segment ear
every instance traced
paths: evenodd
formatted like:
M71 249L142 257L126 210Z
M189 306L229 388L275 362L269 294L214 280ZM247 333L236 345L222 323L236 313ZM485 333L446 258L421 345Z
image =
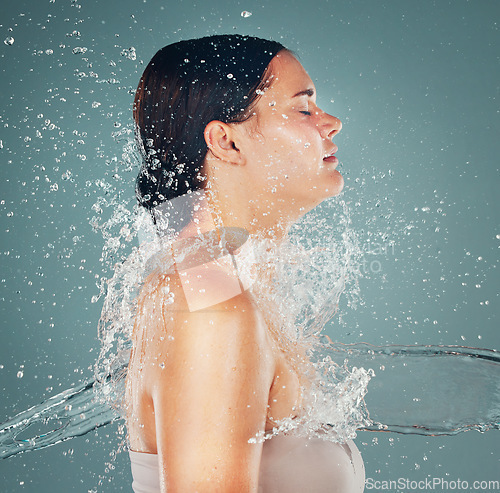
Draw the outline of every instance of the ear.
M205 128L204 137L207 145L209 149L216 158L234 164L244 164L244 159L243 155L238 148L235 142L236 135L234 129L229 125L220 121L215 120L208 123Z

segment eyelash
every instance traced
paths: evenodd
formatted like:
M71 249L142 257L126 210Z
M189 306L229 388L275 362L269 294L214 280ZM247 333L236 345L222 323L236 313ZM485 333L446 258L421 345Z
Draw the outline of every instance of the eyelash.
M301 111L299 112L305 115L310 116L311 116L311 112L309 111Z

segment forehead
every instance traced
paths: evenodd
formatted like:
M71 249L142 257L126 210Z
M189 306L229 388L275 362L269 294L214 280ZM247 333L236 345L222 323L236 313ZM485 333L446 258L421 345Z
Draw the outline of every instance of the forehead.
M270 70L272 81L270 88L266 91L266 95L271 96L279 95L290 98L294 96L297 92L309 89L314 89L314 85L311 79L299 61L290 53L286 51L282 51L273 58L270 64Z

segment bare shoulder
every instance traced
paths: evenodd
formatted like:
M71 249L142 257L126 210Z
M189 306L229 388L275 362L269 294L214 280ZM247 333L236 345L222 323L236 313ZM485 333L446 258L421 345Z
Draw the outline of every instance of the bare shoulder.
M144 286L139 299L136 326L137 335L141 334L144 355L149 367L151 395L160 386L164 388L165 379L174 382L189 365L190 373L204 372L208 364L222 371L229 365L231 370L236 367L241 372L255 372L255 377L271 381L274 374L274 356L265 321L251 293L234 286L234 279L221 270L211 270L209 280L205 272L205 283L201 295L196 300L188 290L189 286L178 272L172 272L159 278L149 278Z

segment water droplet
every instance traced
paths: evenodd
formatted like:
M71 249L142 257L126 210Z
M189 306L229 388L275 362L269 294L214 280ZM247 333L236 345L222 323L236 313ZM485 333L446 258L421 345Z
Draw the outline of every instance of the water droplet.
M127 49L123 49L121 52L121 56L123 56L128 59L132 60L136 60L137 58L136 49L133 47L131 47Z
M72 50L73 54L81 54L86 53L88 49L85 47L76 47Z
M227 78L229 79L233 79L234 78L233 74L229 73L228 75L227 73Z
M252 13L248 11L242 11L241 13L241 17L246 18L250 17L251 15L252 17Z
M24 374L23 371L18 371L17 374L17 378L23 378Z
M92 102L92 108L97 108L102 105L101 104L101 103L96 101Z
M50 187L50 190L53 191L57 191L58 189L58 185L57 183L53 183Z
M13 45L15 40L14 39L12 36L8 36L10 37L5 38L4 43L5 45L9 46Z

